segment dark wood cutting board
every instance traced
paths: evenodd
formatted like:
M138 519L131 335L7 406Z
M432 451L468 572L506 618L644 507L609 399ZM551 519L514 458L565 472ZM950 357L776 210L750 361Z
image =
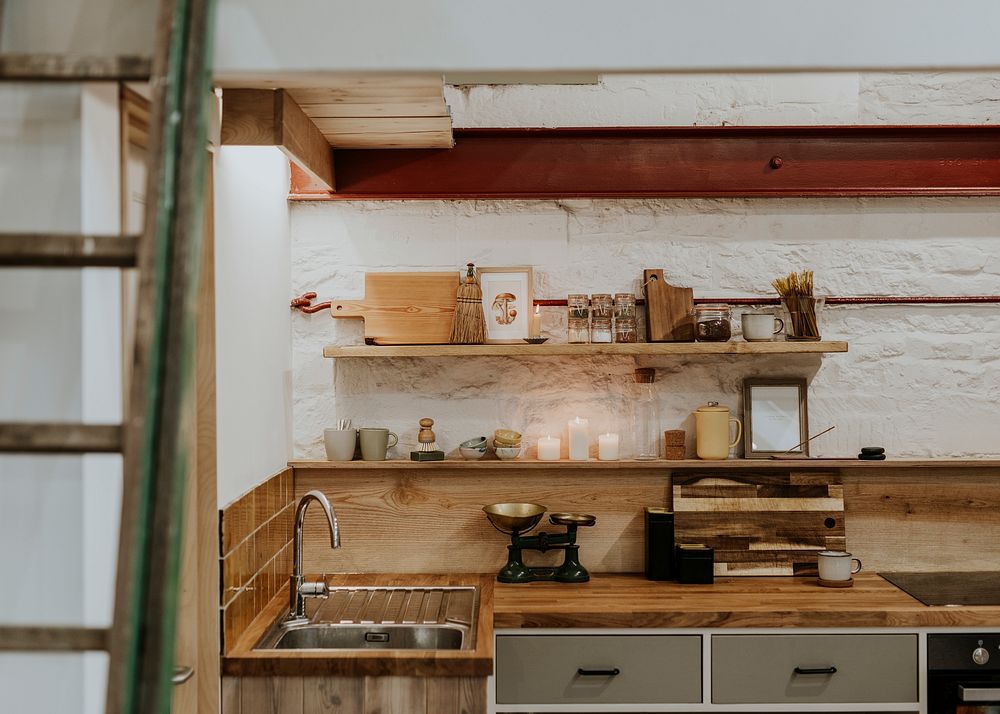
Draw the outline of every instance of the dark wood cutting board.
M646 334L647 342L657 342L694 341L693 292L691 288L674 287L665 281L662 269L645 269L643 275L644 295L646 302Z
M787 473L732 474L702 472L672 475L673 507L675 514L675 538L678 543L702 543L715 549L715 576L772 575L816 575L816 552L825 549L842 550L846 548L842 477L835 473Z

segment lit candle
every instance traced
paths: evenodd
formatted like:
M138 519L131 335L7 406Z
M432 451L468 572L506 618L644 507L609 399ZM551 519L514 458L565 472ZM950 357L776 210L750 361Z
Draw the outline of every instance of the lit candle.
M579 460L583 461L588 460L589 455L588 420L577 417L568 423L569 455L569 460Z
M598 459L604 461L619 460L619 435L615 433L606 433L599 435L598 443Z
M534 313L531 317L529 329L529 338L536 338L540 337L540 327L541 321L540 310L540 306L536 305L534 309Z
M561 439L547 436L538 440L538 459L544 461L556 461L560 459Z

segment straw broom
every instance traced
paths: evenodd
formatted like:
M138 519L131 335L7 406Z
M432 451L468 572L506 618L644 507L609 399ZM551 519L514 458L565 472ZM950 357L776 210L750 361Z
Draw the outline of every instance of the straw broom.
M457 300L450 340L450 344L483 344L486 338L486 330L485 317L482 302L482 291L477 279L473 263L467 263L467 275L457 289Z

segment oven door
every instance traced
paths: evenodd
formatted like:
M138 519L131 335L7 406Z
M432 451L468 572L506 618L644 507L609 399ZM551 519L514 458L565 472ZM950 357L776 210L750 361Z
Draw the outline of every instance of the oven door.
M928 697L929 701L928 714L1000 714L1000 677L996 674L965 674L959 673L949 674L931 673L928 683Z

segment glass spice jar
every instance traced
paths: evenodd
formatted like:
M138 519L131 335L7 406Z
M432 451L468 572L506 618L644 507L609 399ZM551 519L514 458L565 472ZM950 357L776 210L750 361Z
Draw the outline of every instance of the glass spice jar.
M599 317L593 317L590 332L590 339L591 343L612 343L612 321L610 317L603 318Z
M613 314L613 303L611 294L593 294L591 297L591 315L595 318L611 318Z
M588 296L584 294L570 294L567 299L568 315L569 318L585 319L589 318L590 313Z
M588 343L590 337L589 326L589 322L586 318L570 317L568 321L567 341L572 344Z
M615 294L614 299L614 316L616 320L629 319L635 320L636 316L636 298L634 294Z
M639 340L635 318L616 318L614 325L614 341L617 343L635 343Z
M727 305L701 305L694 308L695 327L695 337L697 341L716 342L728 341L731 336L731 308Z

